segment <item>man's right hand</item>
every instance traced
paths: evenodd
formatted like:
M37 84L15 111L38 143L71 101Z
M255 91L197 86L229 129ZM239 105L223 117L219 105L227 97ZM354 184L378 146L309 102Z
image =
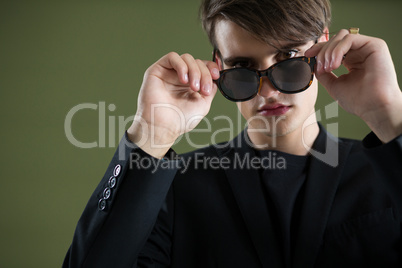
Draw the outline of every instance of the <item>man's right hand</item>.
M133 122L127 132L131 141L135 143L143 150L154 157L162 158L180 135L190 131L195 128L205 115L209 112L212 101L217 91L217 87L213 81L219 78L219 68L217 64L211 61L203 61L194 59L191 55L187 54L179 55L175 52L171 52L163 57L147 69L145 73L143 83L138 98L137 111Z

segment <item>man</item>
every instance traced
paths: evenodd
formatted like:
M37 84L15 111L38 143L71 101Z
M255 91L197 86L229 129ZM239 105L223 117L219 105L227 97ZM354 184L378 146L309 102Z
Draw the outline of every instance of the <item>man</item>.
M402 98L392 61L384 41L358 34L356 29L342 30L330 39L328 28L332 17L327 0L297 0L233 1L205 0L200 8L203 25L215 49L214 62L197 60L189 54L168 53L146 71L138 99L138 109L133 123L123 139L102 180L89 201L78 225L63 267L235 267L349 267L358 265L372 267L399 267L401 263L402 178L400 165L402 158ZM209 147L177 157L169 148L180 135L193 129L208 112L218 87L227 98L238 101L238 108L248 122L248 128L231 142ZM347 111L358 116L368 124L372 132L363 142L334 138L317 123L314 113L318 79L336 101ZM284 161L281 169L266 168L261 163L271 155ZM337 78L332 72L342 64L349 70L348 74ZM310 67L315 68L316 80L310 81ZM248 165L260 161L260 166Z

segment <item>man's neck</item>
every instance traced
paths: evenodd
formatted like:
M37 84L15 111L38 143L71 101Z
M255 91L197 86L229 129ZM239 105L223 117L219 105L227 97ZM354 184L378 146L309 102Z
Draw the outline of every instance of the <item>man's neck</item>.
M319 133L319 127L317 122L313 123L304 128L300 127L284 135L278 136L273 136L268 133L254 132L248 128L248 135L255 148L258 150L274 150L284 152L289 154L298 155L307 155L309 151L317 137Z

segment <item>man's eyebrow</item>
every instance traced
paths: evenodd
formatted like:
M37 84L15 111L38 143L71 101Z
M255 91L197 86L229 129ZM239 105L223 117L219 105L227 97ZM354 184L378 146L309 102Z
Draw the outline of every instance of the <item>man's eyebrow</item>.
M236 56L230 56L222 59L224 64L228 66L232 66L239 62L247 62L251 65L256 62L258 60L252 57ZM274 48L278 50L275 52L287 52L292 49L303 46L307 44L307 42L293 42L291 43L287 43L278 47Z
M279 51L288 51L295 48L303 46L307 44L307 42L291 42L293 43L288 43L275 48Z
M252 63L256 61L255 59L251 57L235 56L229 56L231 57L223 58L223 62L228 66L233 66L235 63L240 62L247 62Z

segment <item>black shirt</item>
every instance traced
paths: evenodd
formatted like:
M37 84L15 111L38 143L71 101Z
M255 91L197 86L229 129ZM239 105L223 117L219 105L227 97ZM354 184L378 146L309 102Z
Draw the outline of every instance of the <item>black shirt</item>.
M268 163L260 168L261 184L264 190L265 198L268 208L273 216L274 226L283 250L283 256L286 267L290 267L293 254L295 233L297 229L301 205L301 201L303 197L303 186L306 180L306 174L309 156L301 156L293 155L277 151L268 150L256 151L256 154L263 158L262 163Z

